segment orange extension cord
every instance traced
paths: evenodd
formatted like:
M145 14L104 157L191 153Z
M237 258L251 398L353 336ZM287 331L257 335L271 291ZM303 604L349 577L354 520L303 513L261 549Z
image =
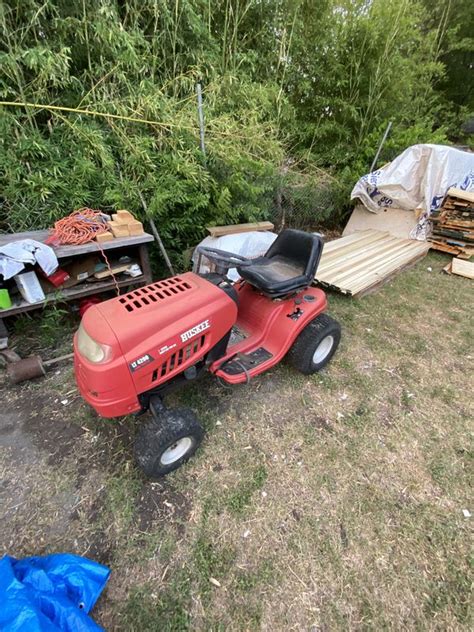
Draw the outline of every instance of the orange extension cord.
M51 235L44 243L52 245L56 244L67 245L81 245L94 240L96 236L108 230L107 219L105 215L99 210L94 210L86 207L77 210L65 217L55 222ZM117 294L120 295L120 289L107 257L100 242L97 242L97 245L114 281Z
M93 240L99 234L106 232L108 228L104 214L100 211L87 208L82 208L75 211L69 215L55 222L51 237L49 239L50 243L58 242L63 245L81 245Z

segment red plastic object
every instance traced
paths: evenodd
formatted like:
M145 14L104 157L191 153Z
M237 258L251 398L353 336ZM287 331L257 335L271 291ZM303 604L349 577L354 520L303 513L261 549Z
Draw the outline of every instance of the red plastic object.
M43 273L42 275L53 285L56 287L60 287L64 283L70 278L70 275L65 271L59 268L55 272L48 276Z
M98 303L102 302L100 298L97 296L93 296L82 299L79 304L79 313L81 317L82 318L88 309L93 306L98 304Z

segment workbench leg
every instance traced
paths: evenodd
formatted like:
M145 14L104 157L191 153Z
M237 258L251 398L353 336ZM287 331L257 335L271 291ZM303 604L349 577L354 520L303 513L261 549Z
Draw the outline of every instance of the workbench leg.
M139 246L139 252L140 264L143 274L145 278L145 283L148 284L152 283L153 279L152 276L152 272L150 263L148 250L147 246L143 244Z
M0 318L0 350L5 349L8 347L8 332L2 318Z

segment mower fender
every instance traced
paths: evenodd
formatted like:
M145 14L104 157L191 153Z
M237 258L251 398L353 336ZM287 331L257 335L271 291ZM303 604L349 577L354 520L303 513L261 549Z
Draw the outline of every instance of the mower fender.
M248 284L239 284L238 289L240 307L237 327L249 334L246 338L229 347L225 357L216 361L209 370L227 382L232 384L244 382L248 379L264 372L282 360L298 336L309 322L325 311L327 304L326 294L319 288L309 287L294 297L282 300L272 300L258 293ZM236 373L231 375L223 370L225 364L238 354L250 354L263 348L268 357L245 372Z
M97 363L91 362L80 354L77 343L77 333L74 338L74 364L76 381L82 396L95 410L101 417L112 418L138 412L141 408L130 372L118 341L114 332L102 315L97 306L91 306L82 318L82 326L88 335L95 341L109 350L105 361Z
M141 408L131 377L123 358L118 359L101 366L95 365L87 361L76 352L74 358L74 365L77 385L82 396L94 409L100 416L107 418L119 417L138 412Z

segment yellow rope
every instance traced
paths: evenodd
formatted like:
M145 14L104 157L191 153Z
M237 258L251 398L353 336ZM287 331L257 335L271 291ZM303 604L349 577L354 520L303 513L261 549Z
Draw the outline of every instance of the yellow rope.
M106 118L111 118L128 121L160 126L170 128L179 126L168 123L164 123L156 121L145 119L114 114L76 108L73 108L62 106L49 105L26 102L20 102L0 101L1 106L31 107L31 108L71 112L79 114L84 114L94 116L98 116Z
M164 128L172 128L185 129L196 132L194 127L178 124L166 123L145 119L90 110L45 104L41 104L26 102L12 101L0 101L0 106L27 107L57 111L62 111L101 117L128 121L146 124L160 126ZM213 130L210 128L205 130L207 135L217 134L223 136L228 136L234 138L240 138L244 140L249 140L246 136L237 134L231 131L227 131Z

